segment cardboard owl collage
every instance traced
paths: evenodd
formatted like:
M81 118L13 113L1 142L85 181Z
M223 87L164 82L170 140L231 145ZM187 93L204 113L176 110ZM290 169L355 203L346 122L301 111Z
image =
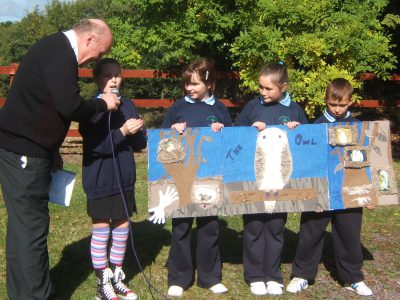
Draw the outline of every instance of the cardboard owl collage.
M149 207L156 214L168 217L189 217L219 215L233 215L272 212L293 212L342 209L372 205L386 205L399 204L398 189L393 167L390 139L390 121L371 121L367 122L301 125L291 131L285 126L269 126L259 133L254 127L227 127L216 133L209 128L187 128L181 136L175 131L167 129L148 130L148 179Z

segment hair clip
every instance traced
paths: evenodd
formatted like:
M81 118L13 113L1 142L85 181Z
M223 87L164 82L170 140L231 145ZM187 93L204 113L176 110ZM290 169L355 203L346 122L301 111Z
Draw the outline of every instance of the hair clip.
M209 75L209 71L208 70L206 71L205 80L208 80Z
M284 64L284 62L282 61L280 61L277 63L283 66Z

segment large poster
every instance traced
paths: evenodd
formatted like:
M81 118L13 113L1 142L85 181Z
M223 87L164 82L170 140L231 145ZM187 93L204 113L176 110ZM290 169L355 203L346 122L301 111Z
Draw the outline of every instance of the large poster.
M253 213L292 212L341 209L373 205L399 204L397 185L393 169L390 140L390 129L388 121L372 121L366 122L301 125L291 131L285 126L269 126L259 133L254 127L227 127L216 133L209 128L187 128L181 136L175 131L167 129L148 130L148 176L149 208L154 214L169 217L176 217L249 214Z

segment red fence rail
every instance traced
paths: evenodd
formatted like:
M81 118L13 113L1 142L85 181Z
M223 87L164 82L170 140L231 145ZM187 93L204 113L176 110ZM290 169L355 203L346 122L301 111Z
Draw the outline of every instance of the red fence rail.
M122 76L124 79L135 78L145 78L149 79L156 78L174 78L179 77L178 73L163 72L159 70L140 70L122 69ZM173 105L174 99L131 99L137 107L148 108L162 107L167 108ZM356 106L368 108L372 108L385 107L386 105L385 101L370 99L364 99ZM0 75L10 75L10 85L18 68L18 64L12 64L9 66L0 66ZM218 77L225 79L238 80L239 76L238 72L220 72ZM84 78L92 78L92 69L88 68L79 68L79 77ZM376 79L376 75L371 73L364 73L359 76L360 80L367 81ZM219 99L228 107L236 107L240 105L229 99ZM400 83L400 74L393 74L390 80L395 81ZM0 108L5 104L5 98L0 98ZM400 107L400 100L395 101L395 107Z
M176 78L181 75L178 73L163 72L159 70L140 70L122 69L122 76L124 79L135 78L147 79L158 78ZM131 99L137 107L146 108L168 108L174 103L174 99ZM372 108L387 107L388 105L385 101L370 99L362 99L356 106L364 108ZM0 66L0 75L6 75L10 76L10 84L11 84L18 68L18 64L12 64L9 66ZM219 72L219 79L239 80L239 72ZM88 68L79 68L78 76L82 78L92 78L92 69ZM359 75L359 80L368 81L376 79L376 75L372 73L363 73ZM237 107L241 105L237 102L234 102L230 99L219 99L228 107ZM390 80L400 84L400 74L393 74L390 79ZM68 136L72 137L79 136L79 133L75 130L70 130ZM400 100L396 100L395 103L391 102L391 107L400 107ZM5 104L5 98L0 98L0 108Z
M124 79L135 78L145 79L162 78L176 78L180 76L180 73L167 72L163 72L159 70L139 70L123 69L121 74ZM131 99L137 107L146 108L166 108L170 107L174 103L174 99ZM10 75L10 84L11 84L15 75L16 71L18 67L18 64L12 64L9 66L0 66L0 75ZM219 77L225 79L238 80L239 76L238 72L219 72ZM79 68L78 76L82 78L92 78L92 69L88 68ZM219 99L228 107L237 107L238 104L229 99ZM5 104L5 98L0 98L0 108Z

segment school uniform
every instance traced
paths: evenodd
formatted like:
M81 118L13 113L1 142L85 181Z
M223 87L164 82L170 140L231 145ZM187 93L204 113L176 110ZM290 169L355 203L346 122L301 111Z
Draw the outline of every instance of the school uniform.
M287 213L275 213L271 214L262 213L258 214L243 214L244 227L243 234L243 258L244 278L247 283L274 281L279 283L283 283L283 278L280 269L281 254L283 249L284 241L284 231L287 218ZM291 101L289 93L286 92L283 99L279 102L265 103L262 96L257 97L248 103L242 111L236 121L236 126L251 126L254 122L259 121L266 123L266 125L281 125L290 121L296 121L302 124L307 124L308 122L303 110L297 103Z
M117 111L109 112L100 112L96 114L89 120L81 122L79 126L79 131L83 138L82 183L88 201L87 208L88 215L93 218L102 219L126 219L131 216L136 209L134 188L136 180L136 170L135 161L133 153L146 147L146 138L143 130L131 135L124 136L120 129L128 119L132 118L136 119L140 118L137 110L135 106L129 99L122 97ZM124 193L125 205L121 198L121 191ZM109 138L111 133L112 140ZM117 178L116 167L118 174Z
M302 212L301 217L299 239L295 257L292 266L292 277L297 277L313 281L316 276L318 267L322 254L325 235L327 225L331 222L334 247L335 261L339 277L343 282L349 284L359 282L363 280L364 276L361 270L363 263L363 258L360 238L363 208L352 208L350 209L329 211L325 211L321 213L313 212ZM314 122L316 124L323 123L346 122L358 122L359 120L353 118L349 111L342 119L336 119L326 110L323 115Z
M222 275L221 270L221 262L218 242L219 230L218 216L196 217L197 231L196 258L197 272L197 283L199 287L205 288L209 288L221 282ZM207 127L216 122L222 123L225 126L231 126L232 121L228 110L222 103L212 97L205 101L196 101L187 96L177 100L169 110L162 124L161 128L171 128L172 124L186 122L187 127ZM194 272L191 253L191 229L194 218L190 217L186 218L172 218L172 235L170 251L167 263L168 271L168 286L176 285L186 289L192 284Z

